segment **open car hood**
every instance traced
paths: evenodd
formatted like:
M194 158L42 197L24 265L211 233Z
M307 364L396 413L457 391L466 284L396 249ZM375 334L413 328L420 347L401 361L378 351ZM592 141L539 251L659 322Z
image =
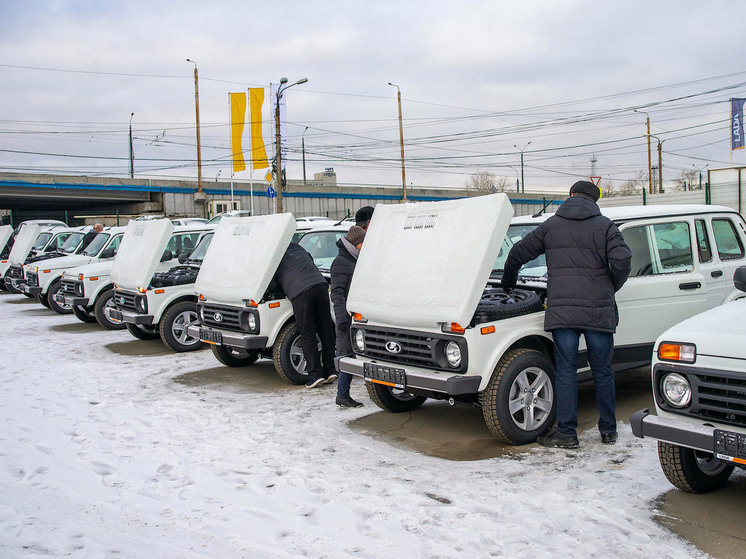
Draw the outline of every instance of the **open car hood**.
M6 244L13 232L13 227L9 225L5 225L0 227L0 253L4 249Z
M290 214L275 214L262 216L223 218L219 224L206 254L195 283L195 292L205 297L209 300L231 304L241 300L261 300L296 229L295 218Z
M24 225L21 229L16 237L8 259L11 264L23 264L25 261L32 247L34 242L39 234L40 230L39 226L35 224L31 225Z
M465 326L470 322L485 287L513 214L508 197L504 194L493 194L474 198L400 205L377 205L363 244L353 277L347 303L348 311L362 314L366 319L391 325L413 328L434 327L441 322L455 322Z
M120 287L127 289L147 288L158 264L173 233L174 226L170 219L163 219L144 221L130 221L125 232L111 270L111 280Z

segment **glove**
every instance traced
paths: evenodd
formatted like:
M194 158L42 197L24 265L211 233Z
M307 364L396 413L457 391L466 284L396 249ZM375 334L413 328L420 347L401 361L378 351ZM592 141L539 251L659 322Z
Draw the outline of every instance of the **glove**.
M502 281L501 279L501 286L504 291L509 295L511 295L513 290L515 286L515 284L510 285L510 284L503 279Z

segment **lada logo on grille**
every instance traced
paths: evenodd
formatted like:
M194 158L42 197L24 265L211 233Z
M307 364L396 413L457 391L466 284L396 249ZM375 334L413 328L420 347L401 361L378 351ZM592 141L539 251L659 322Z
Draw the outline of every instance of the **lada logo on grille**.
M402 351L402 347L401 346L398 342L394 341L387 341L385 345L385 348L389 353L396 354L400 353Z
M217 313L214 313L213 317L216 322L222 322L224 317L223 316L220 312L215 312Z
M117 300L118 303L122 305L126 304L125 303L125 298L123 297L118 297Z

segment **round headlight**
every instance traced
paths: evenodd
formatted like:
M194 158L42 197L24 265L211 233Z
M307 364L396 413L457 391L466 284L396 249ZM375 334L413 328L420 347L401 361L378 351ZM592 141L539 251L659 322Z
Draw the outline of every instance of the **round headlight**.
M359 352L365 352L365 341L364 334L363 330L357 329L354 335L354 340L356 348Z
M256 330L257 324L256 315L253 313L249 313L248 318L248 326L249 330L254 331Z
M461 353L461 349L458 343L454 341L449 341L445 347L445 353L446 359L449 365L454 368L458 367L461 363L462 356Z
M686 377L677 373L670 373L663 378L661 382L661 392L666 402L673 407L680 408L686 407L690 404L692 395L691 392L691 387Z

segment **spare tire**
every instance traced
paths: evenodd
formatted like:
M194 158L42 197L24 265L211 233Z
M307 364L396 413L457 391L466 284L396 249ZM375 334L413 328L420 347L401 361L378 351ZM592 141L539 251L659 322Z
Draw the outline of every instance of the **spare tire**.
M515 289L509 294L501 288L485 290L479 303L472 321L473 325L490 322L537 312L544 310L544 305L539 295L533 291L520 289Z

